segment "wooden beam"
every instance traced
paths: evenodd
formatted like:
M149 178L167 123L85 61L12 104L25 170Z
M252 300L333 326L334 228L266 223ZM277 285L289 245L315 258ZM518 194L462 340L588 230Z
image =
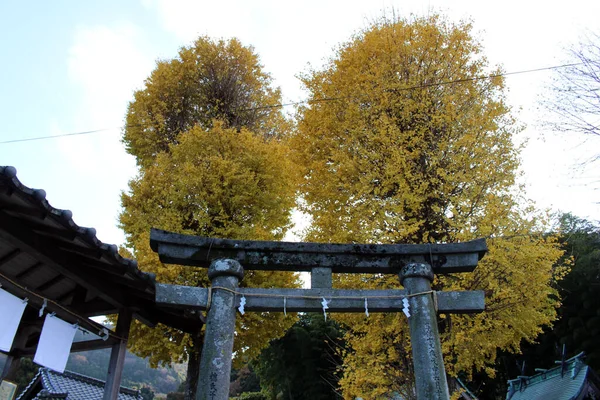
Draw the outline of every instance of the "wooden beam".
M78 254L91 259L101 260L103 254L103 250L88 242L80 237L77 237L73 240L62 240L55 237L43 235L45 242L50 244L54 248L62 250L69 253Z
M88 330L93 333L97 333L103 327L99 324L87 318L79 318L74 310L70 312L66 311L63 307L58 307L48 301L46 307L46 312L54 312L61 319L72 324L77 323L83 328ZM44 296L39 294L31 295L30 291L25 290L15 285L9 280L6 279L0 274L0 283L5 287L7 291L21 298L28 298L28 305L29 305L39 310L42 307ZM41 319L39 323L43 322Z
M125 277L120 277L117 283L114 278L110 283L110 286L104 285L100 287L98 283L106 280L106 274L98 269L84 268L74 268L68 259L61 265L54 263L49 265L53 270L57 270L67 278L75 277L74 281L82 288L91 292L93 296L100 298L106 304L98 308L93 307L89 311L89 313L84 310L80 315L85 316L106 315L111 313L115 313L118 309L122 308L121 304L128 304L139 314L140 320L151 322L153 319L148 310L153 308L153 299L152 294L139 290L135 291L135 296L130 296L131 289L139 289L140 285ZM33 273L37 268L43 264L39 262L16 276L16 280L26 274ZM73 311L77 312L81 309L76 305L81 304L75 298L71 303ZM127 288L120 285L119 282L129 282L132 287ZM155 325L158 321L154 321L150 326ZM76 265L83 266L83 261Z
M115 272L112 265L106 263L105 268L81 268L88 265L83 257L73 259L74 255L58 249L54 246L48 245L48 239L38 235L22 224L16 219L0 211L0 237L27 253L79 285L84 287L95 296L100 297L117 308L122 308L126 306L132 306L140 310L140 314L147 314L136 304L131 304L132 298L145 298L151 302L153 294L146 291L152 288L145 284L141 284L137 281L124 276L125 268ZM118 276L118 282L113 278L109 284L100 285L101 282L107 281L107 272L112 272L110 276ZM136 296L128 296L132 289L136 290ZM33 269L29 269L21 273L31 273Z
M20 254L21 254L21 250L17 248L0 258L0 266L1 266L7 263L15 258Z
M141 287L133 281L138 279L123 276L116 280L112 274L108 279L106 272L99 268L88 268L83 257L77 258L80 262L75 263L73 254L48 246L47 237L41 236L22 224L19 219L0 211L0 237L25 253L38 260L38 265L45 265L62 274L79 286L90 292L89 297L98 297L113 307L109 311L130 307L140 321L154 325L159 321L186 332L193 332L203 325L199 320L185 320L182 314L157 310L154 301L154 293L153 283L149 283L147 287ZM29 270L21 272L21 277L28 273L34 273L36 266ZM27 297L26 291L14 291L23 297ZM61 314L61 318L73 323L73 319ZM18 282L18 277L9 276ZM71 300L71 306L77 303ZM101 285L102 282L109 282L105 285ZM41 307L41 302L36 307ZM69 293L64 300L68 299Z
M36 262L22 271L15 275L15 279L20 279L27 275L31 274L32 273L43 265L44 264L40 262Z
M295 312L322 312L322 299L324 298L329 302L327 312L365 312L365 299L367 299L367 305L369 312L385 312L402 311L404 307L402 299L408 295L407 290L353 290L331 289L274 289L252 288L239 288L236 304L238 308L242 294L245 298L245 310L262 312L271 311L284 311L284 298L286 311ZM176 285L156 284L156 303L165 307L190 308L206 310L208 302L208 289ZM438 313L467 313L482 312L485 308L483 291L458 291L454 292L436 292L438 308ZM220 289L212 288L213 292Z
M118 307L123 307L122 300L106 294L109 288L100 288L96 287L98 281L82 277L81 268L75 273L64 265L68 264L57 250L50 248L41 241L39 236L29 230L18 220L0 211L0 237L10 243L31 255L43 263L51 267L56 271L63 274L76 283L86 288L110 303Z
M111 335L106 341L101 339L86 341L77 342L73 343L70 351L73 353L92 350L98 350L103 349L110 348L119 342L119 340L114 338Z
M72 307L81 315L86 317L90 317L107 315L116 314L119 312L119 308L117 308L99 298L97 298L84 303L76 303L74 302Z
M34 217L44 220L48 213L44 210L41 210L40 207L20 205L13 203L6 203L6 202L2 204L2 209L14 213L25 215L29 217L29 218ZM9 187L6 195L11 196L13 192Z
M105 348L110 348L118 342L118 340L110 336L109 339L105 341L101 339L77 342L73 343L70 350L71 353L75 353L85 351L107 349ZM16 357L30 357L34 355L38 346L30 346L32 347L20 348L16 349L11 353Z
M50 279L42 284L38 286L34 289L36 292L43 292L48 289L49 289L53 286L65 280L66 278L65 276L59 273L54 278Z
M441 244L341 244L251 241L208 238L174 233L160 230L152 229L150 243L152 249L158 253L161 262L168 263L204 267L208 267L213 259L231 259L240 262L245 270L309 271L314 268L331 268L333 273L398 273L402 267L408 263L429 263L436 273L472 272L487 250L485 239L461 243Z
M76 285L74 290L73 291L73 295L71 303L71 305L75 307L79 304L82 304L86 302L87 292L88 292L86 288L80 285Z
M75 239L77 235L76 231L73 230L60 225L56 226L50 226L46 223L38 223L38 221L28 218L22 222L27 225L31 229L35 232L40 234L54 239L61 238L66 240L71 241ZM42 222L45 218L40 218ZM26 212L25 215L30 216Z
M202 319L199 315L194 315L188 312L188 310L160 309L153 302L153 307L152 319L148 321L141 319L140 320L136 314L136 319L137 319L144 323L149 322L151 323L151 327L156 325L159 322L163 324L182 331L188 333L192 334L203 327L204 323Z
M87 270L90 270L90 273L94 272L98 272L105 275L110 275L112 281L138 291L142 294L147 292L151 288L151 284L140 279L132 279L131 275L134 275L124 266L119 266L99 260L87 258L79 254L74 253L70 253L64 258L68 259L70 265L85 265Z

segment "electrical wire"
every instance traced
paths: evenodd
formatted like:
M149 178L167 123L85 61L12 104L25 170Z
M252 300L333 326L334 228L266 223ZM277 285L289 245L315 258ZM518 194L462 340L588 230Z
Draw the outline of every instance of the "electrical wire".
M479 76L468 78L430 83L412 86L396 89L398 91L406 91L438 86L442 86L468 82L495 78L543 71L571 67L581 65L584 63L571 63L553 66L503 73ZM313 99L267 106L244 109L241 111L251 111L263 109L280 108L280 107L295 106L303 104L324 102L331 101L335 101L354 98L351 96L343 96L341 97L330 97Z
M114 127L112 128L105 128L87 131L77 132L62 134L47 136L43 136L30 138L18 139L9 140L0 142L0 144L5 144L22 142L33 141L63 137L82 135L84 135L118 129L121 127Z
M552 66L495 74L478 76L469 78L429 83L396 89L402 91L414 90L419 89L437 86L442 86L495 78L558 69L572 67L584 64L585 63L571 63ZM328 97L304 100L293 102L282 103L266 106L242 109L238 109L244 112L280 108L305 104L344 100L353 98L349 96L341 97ZM41 140L72 136L84 135L112 130L119 129L122 127L112 127L86 131L61 134L57 135L45 136L21 139L15 139L4 141L0 141L0 144L6 144ZM126 125L125 128L130 127L139 125Z

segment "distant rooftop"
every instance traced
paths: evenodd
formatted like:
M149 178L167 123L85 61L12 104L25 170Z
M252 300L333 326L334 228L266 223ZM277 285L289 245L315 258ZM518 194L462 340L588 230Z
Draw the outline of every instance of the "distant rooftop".
M83 375L67 371L62 374L51 370L47 368L40 368L38 373L17 400L56 400L60 399L69 400L103 400L105 382L100 380ZM118 400L143 400L139 391L121 387L119 393Z
M560 365L551 369L545 370L533 376L523 376L509 381L509 386L506 400L574 400L593 399L600 398L600 380L593 370L583 362L584 353L581 353L576 356L565 361L564 366Z

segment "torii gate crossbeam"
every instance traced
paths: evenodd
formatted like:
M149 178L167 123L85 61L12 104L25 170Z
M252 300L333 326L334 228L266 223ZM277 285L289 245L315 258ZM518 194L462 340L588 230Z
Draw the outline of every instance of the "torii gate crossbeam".
M368 312L400 312L404 309L403 298L407 298L409 294L407 290L355 290L329 289L277 289L274 295L273 289L251 288L238 288L235 307L239 307L241 297L245 298L245 311L266 312L282 311L295 312L322 312L322 298L330 299L327 312L365 312L365 299L368 299ZM205 311L209 302L209 289L177 285L161 284L156 284L156 303L162 306L183 307ZM447 292L435 292L438 313L451 313L455 314L480 312L484 310L484 291L451 291Z
M484 308L484 295L482 291L460 292L433 292L430 287L435 273L472 272L487 250L484 240L454 244L410 245L360 245L245 241L206 238L184 235L152 229L150 245L164 263L209 267L208 276L211 281L211 289L172 285L156 284L156 302L166 306L208 310L197 395L197 399L226 400L228 395L236 312L236 308L242 305L246 311L291 311L364 312L382 312L403 311L408 302L410 311L409 322L417 396L419 400L448 400L449 396L437 325L437 313L464 313L481 312ZM243 277L244 269L257 270L311 271L311 289L274 289L239 288L239 282ZM397 273L405 290L343 290L330 288L332 272L351 273Z

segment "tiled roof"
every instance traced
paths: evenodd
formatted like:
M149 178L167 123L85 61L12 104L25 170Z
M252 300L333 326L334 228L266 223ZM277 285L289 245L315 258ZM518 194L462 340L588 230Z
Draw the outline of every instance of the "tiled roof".
M105 244L96 237L96 229L93 228L81 227L75 223L70 210L57 209L50 205L46 198L46 192L42 189L32 189L22 184L17 177L17 173L16 168L9 166L0 166L0 176L8 188L10 188L31 199L37 200L38 206L45 211L46 216L50 216L61 222L62 228L70 230L74 237L72 241L78 240L92 248L98 251L98 258L103 257L111 261L113 265L120 265L130 273L135 276L145 281L153 283L155 278L154 274L151 274L140 271L137 266L137 261L122 257L118 252L118 247L113 244Z
M46 368L40 368L39 372L29 385L16 400L56 400L60 399L69 400L102 400L104 391L105 382L100 380L72 372L66 371L62 374ZM121 387L118 400L143 400L139 391Z
M16 168L8 166L0 166L0 283L3 289L16 296L29 299L28 308L31 314L43 307L44 299L49 300L45 311L54 313L68 323L78 322L93 334L103 329L88 318L95 316L119 313L120 309L128 308L133 311L135 318L151 326L160 323L188 332L194 332L201 328L202 323L198 316L182 310L157 306L155 302L155 276L140 270L136 261L122 257L117 250L117 246L101 242L96 236L96 229L81 227L74 222L72 211L55 208L48 201L44 190L27 187L18 179ZM33 355L40 331L36 328L31 331L24 345L13 349L21 356ZM96 342L95 346L103 348L111 345L110 341Z
M590 389L589 380L592 379L597 380L593 371L586 365L582 362L583 353L565 361L564 372L561 365L529 377L522 377L509 381L509 386L506 400L536 400L563 399L567 400L583 398L584 393Z

